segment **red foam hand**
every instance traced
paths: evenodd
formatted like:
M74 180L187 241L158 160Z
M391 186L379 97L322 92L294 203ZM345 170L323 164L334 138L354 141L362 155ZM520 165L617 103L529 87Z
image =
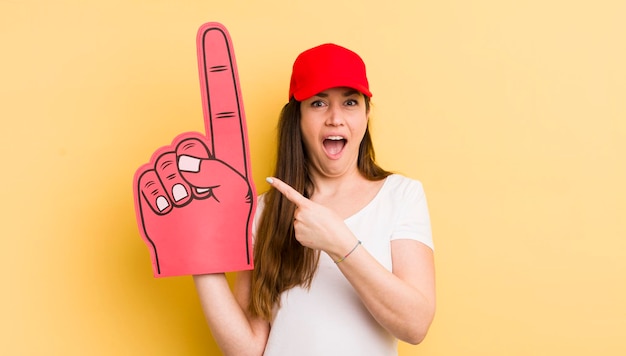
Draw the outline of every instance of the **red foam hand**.
M256 204L256 193L251 174L245 118L232 42L226 28L218 23L207 23L200 27L197 38L199 71L206 135L190 132L178 135L169 146L162 147L155 152L150 161L136 171L134 179L134 193L136 217L142 237L150 252L155 277L159 277L213 273L252 269L251 226Z

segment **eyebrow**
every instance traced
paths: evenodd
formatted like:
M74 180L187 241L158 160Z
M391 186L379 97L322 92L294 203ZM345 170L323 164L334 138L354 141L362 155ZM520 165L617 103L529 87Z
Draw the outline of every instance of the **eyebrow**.
M351 89L346 90L343 94L344 97L348 97L356 94L360 94L360 92L358 90L349 88ZM328 95L326 92L321 92L314 95L316 96L325 98L329 96Z

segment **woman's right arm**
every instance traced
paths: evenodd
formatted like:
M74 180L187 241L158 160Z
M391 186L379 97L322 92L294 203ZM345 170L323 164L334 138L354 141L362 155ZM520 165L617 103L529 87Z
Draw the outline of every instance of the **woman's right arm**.
M270 326L268 322L259 317L251 318L247 312L250 294L251 271L237 272L233 294L223 273L215 274L195 275L194 280L204 313L206 319L215 340L225 355L262 355L269 335Z

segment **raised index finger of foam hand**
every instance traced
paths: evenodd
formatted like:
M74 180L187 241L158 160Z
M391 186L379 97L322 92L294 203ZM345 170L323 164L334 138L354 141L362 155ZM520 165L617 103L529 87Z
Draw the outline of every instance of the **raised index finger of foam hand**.
M248 167L248 143L244 109L241 94L237 69L231 38L225 27L218 23L207 23L199 28L197 39L198 58L203 110L207 137L210 143L209 149L215 157L227 163L245 177L249 176Z

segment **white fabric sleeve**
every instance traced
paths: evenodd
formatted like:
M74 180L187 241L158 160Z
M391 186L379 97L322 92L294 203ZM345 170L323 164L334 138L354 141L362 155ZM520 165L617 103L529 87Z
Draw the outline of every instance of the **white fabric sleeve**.
M403 208L399 209L400 214L390 240L407 239L415 240L425 244L434 250L430 220L426 197L422 185L419 181L409 180L409 183L401 190L403 194L400 200Z

